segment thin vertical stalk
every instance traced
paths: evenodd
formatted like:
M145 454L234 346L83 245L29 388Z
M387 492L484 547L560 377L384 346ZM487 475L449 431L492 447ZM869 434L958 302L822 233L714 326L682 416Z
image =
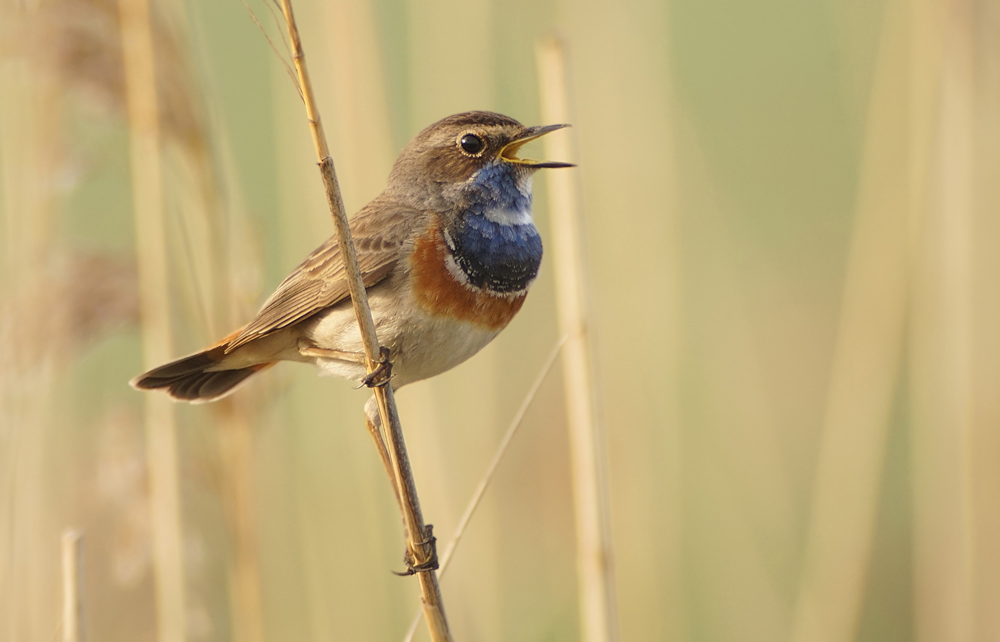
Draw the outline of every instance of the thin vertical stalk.
M605 642L619 639L608 484L606 437L596 415L596 388L593 381L585 291L582 229L577 206L577 188L574 172L559 172L548 176L549 210L554 259L557 306L560 330L567 338L561 357L569 433L575 508L579 602L582 636L587 642ZM568 122L570 115L565 54L560 41L550 39L540 44L536 51L543 122ZM545 137L546 157L572 159L568 135Z
M282 0L282 7L289 33L293 57L326 192L344 263L350 292L364 345L368 373L375 370L381 354L342 198L309 78L302 45L294 17L290 0ZM387 431L387 443L394 474L393 483L400 499L401 510L407 534L409 556L418 565L427 561L434 555L433 541L423 519L395 403L391 385L372 388L378 404L383 429ZM452 640L446 621L436 571L428 570L416 573L420 584L424 613L432 639L436 641Z
M62 575L63 597L62 642L85 642L85 635L83 602L83 538L81 534L75 531L65 531L62 537Z
M908 149L908 121L899 114L907 114L908 23L895 17L905 14L906 1L896 0L887 6L872 89L855 224L849 250L844 288L807 532L801 583L792 619L792 642L849 642L854 640L860 618L874 537L882 468L894 397L901 366L907 298L907 242L901 231L907 226L909 186L905 160Z
M144 361L148 368L168 360L172 353L168 291L169 286L160 137L160 120L156 84L156 72L149 0L119 0L125 79L126 102L129 121L133 206L135 219L137 262ZM181 529L180 498L174 416L170 400L163 395L146 395L145 402L146 445L149 469L153 551L159 642L180 642L185 636L185 608Z

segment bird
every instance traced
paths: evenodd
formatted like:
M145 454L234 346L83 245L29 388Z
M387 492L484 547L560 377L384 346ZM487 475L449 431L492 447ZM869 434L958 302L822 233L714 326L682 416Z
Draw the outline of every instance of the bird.
M349 220L379 342L391 366L392 389L441 374L470 358L496 337L521 308L540 267L544 247L532 215L532 177L538 169L574 167L568 162L530 160L517 155L523 145L569 125L525 126L513 118L487 111L473 111L451 115L425 128L404 147L390 172L385 190ZM208 348L144 372L129 383L139 390L163 390L174 400L198 403L214 401L231 393L249 377L281 361L315 363L323 372L370 384L361 335L348 290L343 257L335 236L312 252L279 286L249 323ZM365 409L374 422L377 411L371 401Z

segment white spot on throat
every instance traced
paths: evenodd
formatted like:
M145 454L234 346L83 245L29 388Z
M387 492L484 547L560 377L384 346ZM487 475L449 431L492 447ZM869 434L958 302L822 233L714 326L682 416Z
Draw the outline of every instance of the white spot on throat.
M530 224L533 222L532 214L530 206L522 209L504 209L498 208L488 209L484 212L484 216L487 220L501 225L510 226Z
M445 264L448 271L456 281L464 286L474 290L478 289L470 283L468 277L458 264L452 253L447 253L445 257Z

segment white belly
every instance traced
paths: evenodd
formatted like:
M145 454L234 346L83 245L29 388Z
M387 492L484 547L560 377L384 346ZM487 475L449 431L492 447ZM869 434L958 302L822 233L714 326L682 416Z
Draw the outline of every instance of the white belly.
M490 330L468 322L429 315L412 301L403 301L397 296L386 296L383 288L374 288L368 292L379 343L391 350L390 358L393 364L393 388L440 374L467 360L485 346L498 334L499 330ZM303 324L302 335L321 348L363 354L363 346L351 301L345 301ZM327 373L356 380L362 379L366 373L365 367L358 363L337 359L317 358L312 360Z

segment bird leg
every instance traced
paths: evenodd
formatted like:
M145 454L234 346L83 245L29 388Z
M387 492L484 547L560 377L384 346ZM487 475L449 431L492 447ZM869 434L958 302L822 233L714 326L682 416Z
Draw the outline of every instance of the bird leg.
M351 352L322 348L304 339L300 339L297 346L299 354L308 358L318 358L338 360L365 365L366 359L364 353ZM383 387L388 384L392 377L391 373L392 365L389 359L390 351L383 345L380 349L380 359L376 368L362 379L362 386L373 387Z
M365 355L362 353L351 352L322 348L304 339L300 339L297 347L300 355L310 358L321 358L338 360L361 364L365 363Z

